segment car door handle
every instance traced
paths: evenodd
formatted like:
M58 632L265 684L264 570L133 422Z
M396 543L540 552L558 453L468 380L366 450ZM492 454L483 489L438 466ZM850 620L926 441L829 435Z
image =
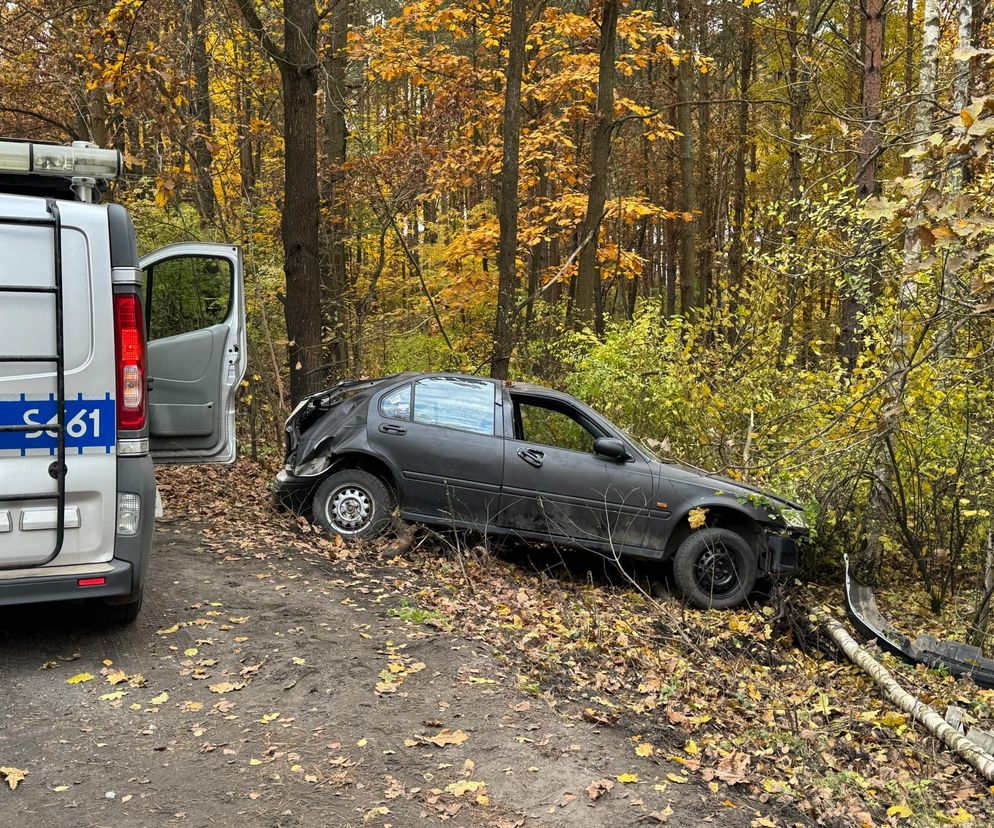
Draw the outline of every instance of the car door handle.
M517 452L517 456L529 464L537 468L541 467L545 456L541 450L531 449L519 449Z
M379 431L386 434L402 435L406 433L407 429L398 425L390 424L381 424L379 427Z

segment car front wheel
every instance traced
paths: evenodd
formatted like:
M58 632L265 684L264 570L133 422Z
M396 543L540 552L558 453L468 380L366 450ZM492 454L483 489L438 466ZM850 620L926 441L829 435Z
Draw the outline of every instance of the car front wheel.
M676 584L688 603L700 609L723 609L735 607L743 603L755 585L757 577L757 561L755 552L742 536L730 530L718 528L703 528L693 533L682 542L673 557L673 573Z
M375 538L384 534L389 527L395 501L392 491L381 479L370 473L359 469L344 469L333 474L319 486L314 496L312 511L315 522L327 530L337 534L346 540Z

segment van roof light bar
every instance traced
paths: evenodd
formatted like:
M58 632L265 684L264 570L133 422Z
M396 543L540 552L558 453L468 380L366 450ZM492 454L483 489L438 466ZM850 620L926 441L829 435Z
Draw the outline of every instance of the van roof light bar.
M76 141L68 146L6 140L0 140L0 173L15 174L57 176L65 178L88 178L112 180L121 175L123 166L122 155L119 150L99 148L90 142Z

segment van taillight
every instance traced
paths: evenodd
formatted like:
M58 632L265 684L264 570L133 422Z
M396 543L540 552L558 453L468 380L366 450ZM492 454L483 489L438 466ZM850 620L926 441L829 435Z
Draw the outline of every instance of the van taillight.
M144 427L146 419L145 378L145 347L141 301L136 293L114 295L115 340L117 364L117 422L119 430L139 430Z

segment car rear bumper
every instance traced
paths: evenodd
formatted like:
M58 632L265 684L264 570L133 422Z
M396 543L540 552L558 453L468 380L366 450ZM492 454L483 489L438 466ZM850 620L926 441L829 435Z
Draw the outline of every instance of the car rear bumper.
M321 479L297 477L282 468L277 474L272 485L271 499L274 507L280 511L289 511L295 514L305 514L309 511L314 491Z
M131 563L118 559L113 559L106 564L89 566L65 567L50 567L51 574L41 569L27 571L23 577L5 577L0 580L0 605L8 605L92 598L110 598L130 595L134 592L133 581L134 575ZM99 580L103 582L80 586L80 582Z

